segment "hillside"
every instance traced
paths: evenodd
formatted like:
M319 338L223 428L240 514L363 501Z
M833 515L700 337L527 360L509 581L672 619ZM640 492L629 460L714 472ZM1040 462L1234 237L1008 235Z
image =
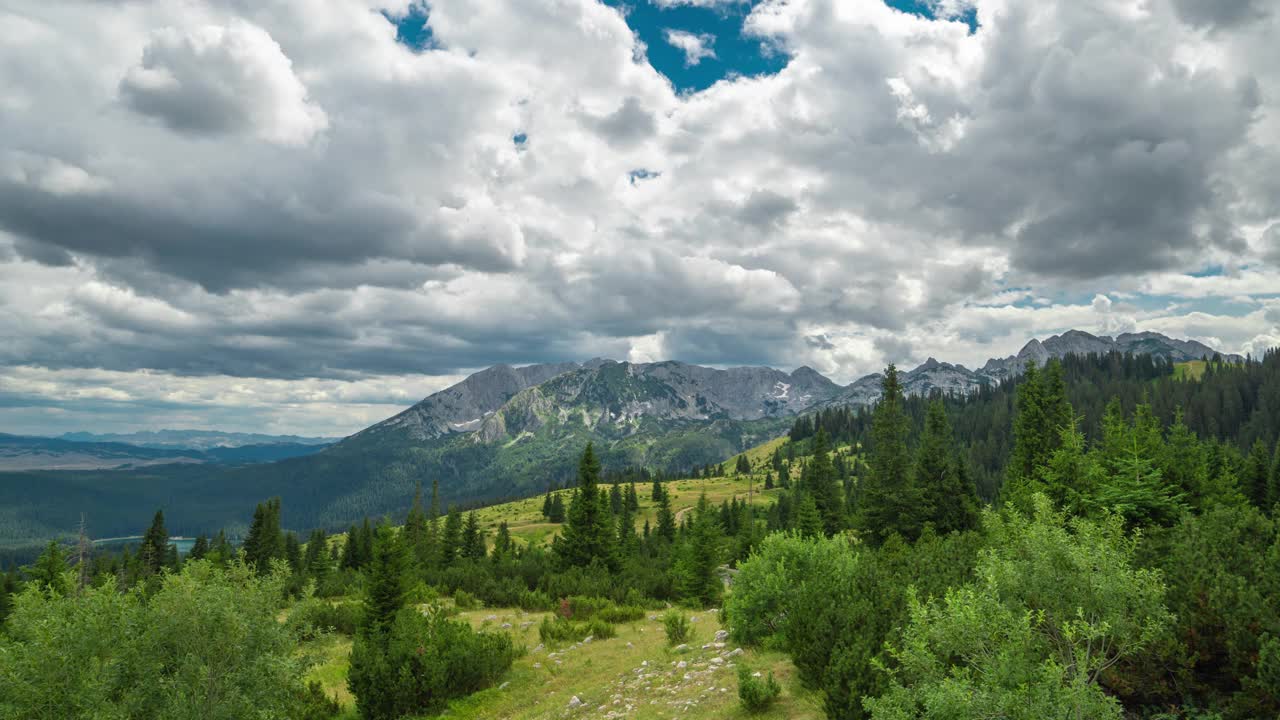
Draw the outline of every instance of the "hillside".
M797 416L822 408L867 407L878 398L880 375L870 375L842 387L808 367L789 372L763 367L716 369L675 362L629 363L597 359L588 362L487 368L388 419L308 456L231 468L211 464L157 465L120 470L87 470L10 474L0 479L0 546L13 547L71 531L83 510L92 510L91 525L99 536L135 533L157 507L165 508L184 533L212 532L234 522L265 496L284 497L290 526L342 528L358 517L403 513L415 487L438 481L444 503L472 504L540 494L550 485L562 485L574 475L574 459L588 442L594 443L606 468L641 467L674 475L724 459L786 433ZM1107 338L1074 331L1042 341L1032 340L1015 357L989 361L980 372L932 359L902 375L906 394L918 396L937 390L963 396L991 387L1027 358L1041 359L1078 350L1134 348L1171 362L1213 352L1203 345L1148 333ZM219 452L248 452L248 447Z

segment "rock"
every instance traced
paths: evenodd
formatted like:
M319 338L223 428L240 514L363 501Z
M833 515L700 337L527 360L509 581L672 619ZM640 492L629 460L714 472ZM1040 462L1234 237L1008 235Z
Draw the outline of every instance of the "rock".
M536 653L544 650L544 644L540 643L534 648L533 648L532 652Z
M710 661L711 664L716 666L720 665L724 663L724 659L719 657L713 657Z
M627 649L628 648L632 648L633 647L633 643L629 641L626 644Z
M762 673L758 671L752 673L752 677L757 678L758 678L762 677Z
M506 689L509 685L510 683L509 681L505 681L498 686L498 690L502 690Z
M681 644L673 648L673 652L680 653L685 653L690 651L690 646L687 644Z
M728 632L722 629L716 632L714 637L714 641L718 642L722 642L726 640L728 636Z
M685 669L688 665L686 661L680 661L676 664L677 669Z
M496 621L498 616L494 615L489 615L484 619L486 622L491 621Z
M641 667L647 667L649 663L648 662L647 660L643 661L642 660Z
M728 653L728 657L736 657L742 655L744 651L742 648L736 648Z
M500 627L500 629L511 629L512 627L511 623L503 623Z
M723 642L716 642L711 644L711 647L718 650L723 648L727 645Z
M575 695L569 700L568 705L569 708L574 709L581 707L584 703L579 697Z
M589 635L583 639L582 644L587 644L593 641L594 637L595 636Z

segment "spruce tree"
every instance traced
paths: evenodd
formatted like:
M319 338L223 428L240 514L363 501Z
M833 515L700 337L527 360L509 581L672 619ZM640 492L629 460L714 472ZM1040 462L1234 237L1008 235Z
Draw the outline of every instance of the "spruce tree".
M542 516L546 519L550 519L552 507L552 493L549 488L546 494L545 494L541 512Z
M484 559L487 554L485 533L480 526L475 511L468 513L465 521L462 536L462 552L465 558L476 560Z
M449 567L462 554L462 547L463 519L459 509L451 506L446 517L440 543L440 552L439 563L440 567Z
M619 515L622 511L625 503L620 486L616 483L611 485L609 493L609 502L610 512L615 516Z
M404 542L412 560L421 567L421 559L426 556L423 550L427 540L428 519L422 504L422 486L418 483L404 524Z
M1270 509L1269 501L1272 458L1272 454L1261 439L1256 439L1249 451L1240 481L1250 501L1257 507L1265 511Z
M737 459L735 471L737 475L743 475L750 474L751 470L750 464L745 454L740 454Z
M842 494L837 486L834 468L830 458L828 437L825 429L820 427L814 437L812 448L813 457L809 465L805 489L812 498L822 519L822 524L826 535L833 535L843 529L844 519Z
M820 537L824 535L824 528L821 514L813 497L810 493L798 490L795 508L792 513L793 529L803 537Z
M579 464L578 487L568 509L567 518L561 534L555 542L555 551L563 566L586 566L597 560L614 565L613 549L614 529L609 513L608 498L601 493L598 487L600 468L595 456L592 444L588 443Z
M168 554L169 537L165 524L162 510L157 510L154 516L153 521L143 537L139 552L142 559L144 572L148 574L157 574L165 567Z
M35 586L51 596L56 597L66 596L71 589L67 581L68 566L62 549L56 541L50 541L31 569L31 579Z
M566 510L563 499L562 493L558 493L553 496L552 500L551 511L548 517L549 521L555 523L563 523L566 518Z
M514 544L506 521L501 521L498 526L495 536L494 547L492 553L492 558L496 563L511 558L514 554Z
M907 448L909 421L903 407L903 397L896 367L889 365L882 381L882 395L873 412L869 468L857 511L857 527L872 544L878 544L895 532L910 540L918 536L921 528L921 517L918 513L922 503L921 494L913 483L910 453Z
M359 569L362 565L362 560L360 556L360 550L359 529L355 524L351 525L346 534L339 565L343 569L349 569L354 570Z
M676 535L676 521L672 508L669 493L664 489L657 502L655 535L669 542L674 542Z
M194 542L189 555L190 558L197 560L205 558L210 549L209 540L204 534L199 534Z
M396 530L384 522L378 526L366 574L364 605L364 613L361 630L367 632L383 632L389 628L397 612L405 606L408 563L407 553Z
M708 501L704 492L692 513L693 517L689 530L683 541L675 572L679 591L683 599L696 601L704 607L709 607L718 603L723 592L723 585L718 574L721 550L720 545L722 531L717 519L717 513Z
M299 572L302 568L302 558L301 545L297 536L294 532L287 532L285 536L284 558L293 572Z
M639 500L635 482L631 481L628 486L625 496L625 504L628 511L633 514L639 511Z
M978 519L976 489L970 481L959 460L952 430L943 401L938 397L930 402L927 410L924 429L917 452L915 468L915 483L923 495L919 509L939 533L968 530L976 526Z

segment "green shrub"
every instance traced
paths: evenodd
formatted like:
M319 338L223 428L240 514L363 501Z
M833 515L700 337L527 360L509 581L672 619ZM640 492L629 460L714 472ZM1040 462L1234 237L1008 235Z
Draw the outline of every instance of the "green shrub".
M551 599L545 592L524 590L518 597L517 604L521 609L530 612L549 611L555 606Z
M507 633L476 632L466 622L451 619L435 608L425 613L412 608L404 608L398 612L390 629L386 631L362 631L357 637L352 649L348 684L356 698L361 716L369 720L387 720L413 714L432 714L444 708L451 699L462 697L491 685L509 668L519 652Z
M469 610L482 608L482 604L476 596L464 590L459 590L454 593L454 603L457 608L461 610Z
M663 615L663 623L669 645L676 645L687 642L692 637L692 626L687 616L677 610L671 610Z
M751 671L745 666L740 665L738 669L738 678L739 684L738 693L741 704L746 711L750 713L762 712L770 707L781 693L781 688L771 671L763 681L758 678L752 676Z
M300 639L312 639L326 632L334 632L349 636L353 636L361 618L361 605L355 602L335 603L324 599L312 597L299 602L289 614L286 623L288 628Z
M599 640L612 638L616 636L616 632L610 624L597 617L586 621L575 621L562 617L546 617L539 626L539 637L545 643L568 642L575 642L583 640L588 637Z

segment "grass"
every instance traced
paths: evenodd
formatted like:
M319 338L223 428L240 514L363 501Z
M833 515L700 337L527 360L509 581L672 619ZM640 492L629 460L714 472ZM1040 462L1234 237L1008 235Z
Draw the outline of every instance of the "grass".
M1202 378L1206 370L1208 362L1202 360L1196 360L1176 363L1174 367L1174 378L1178 380L1188 380L1197 381Z
M499 685L454 702L440 717L473 720L489 719L594 718L616 711L618 717L639 720L679 717L688 720L731 718L790 718L816 720L823 717L820 698L800 685L794 667L783 653L748 650L715 666L710 661L735 647L702 649L721 627L716 611L691 611L693 634L690 652L678 653L668 647L660 610L651 612L638 621L616 625L617 637L588 643L540 644L537 626L551 613L529 613L516 609L486 609L463 612L459 616L477 629L511 633L518 645L522 644L530 651L518 659ZM307 644L305 650L318 661L306 679L315 680L351 714L355 703L345 685L351 639L332 635ZM780 698L766 713L748 715L738 702L736 669L741 663L765 676L771 671L784 689ZM572 697L577 697L584 703L574 711L568 708Z
M673 512L678 513L696 505L701 494L705 492L709 500L716 505L735 497L746 501L750 490L753 504L763 506L773 501L778 491L764 491L763 473L752 476L753 482L749 483L747 476L734 476L721 478L676 480L664 483L664 488L670 493ZM476 510L477 518L492 542L494 533L500 522L506 521L512 536L526 543L548 543L559 530L560 524L546 522L541 513L544 496L539 496ZM637 529L642 528L647 519L652 527L656 522L656 507L650 499L651 484L636 484L641 507L636 518ZM557 493L563 495L567 507L570 490L562 490Z

